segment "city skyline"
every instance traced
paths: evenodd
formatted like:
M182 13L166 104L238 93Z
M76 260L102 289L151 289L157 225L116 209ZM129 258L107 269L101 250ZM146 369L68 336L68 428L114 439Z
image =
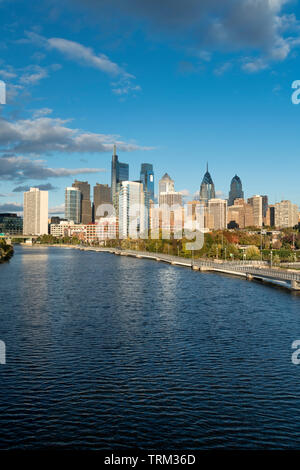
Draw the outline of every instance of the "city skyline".
M7 105L1 105L0 210L17 210L22 204L22 187L39 186L50 190L50 208L62 208L65 187L70 186L74 178L90 181L90 185L110 183L110 156L115 142L120 154L130 164L131 176L138 178L140 163L150 160L159 176L170 170L176 180L178 190L195 194L207 160L217 191L227 195L230 182L236 171L243 182L247 196L255 194L268 194L270 202L288 199L300 204L297 175L300 170L297 141L300 106L292 103L292 83L299 78L297 63L300 42L299 15L299 2L255 2L248 2L248 8L260 10L251 16L248 35L243 36L243 17L238 15L235 23L226 21L231 17L231 2L220 12L211 4L205 3L202 14L219 19L224 35L226 48L203 35L200 13L192 0L188 3L183 16L179 2L173 2L173 15L171 23L163 14L160 23L152 3L146 2L132 15L132 1L122 2L131 6L127 12L120 8L112 21L109 14L105 16L107 24L103 24L99 10L84 6L83 2L41 3L37 10L26 4L4 1L0 2L2 25L0 79L7 84ZM189 20L199 30L198 41L194 36ZM289 176L283 182L282 172ZM64 8L69 18L63 16Z

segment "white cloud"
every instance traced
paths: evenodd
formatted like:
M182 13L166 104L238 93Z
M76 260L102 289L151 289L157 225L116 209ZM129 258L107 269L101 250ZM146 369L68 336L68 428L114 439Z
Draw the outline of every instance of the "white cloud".
M246 60L244 64L242 65L242 69L246 72L251 73L255 73L266 69L270 66L262 59L244 59Z
M68 120L64 120L57 118L51 118L43 116L31 119L19 120L12 122L0 117L0 146L2 151L32 154L59 152L70 153L74 152L85 153L99 153L112 151L114 143L122 152L140 150L150 150L153 148L140 146L134 143L125 142L117 135L108 135L81 131L81 129L73 129L67 126Z
M106 170L99 168L77 168L73 169L61 168L48 168L43 160L32 160L24 156L10 155L5 154L0 157L0 177L2 180L6 180L22 182L28 180L30 180L66 177L82 174L90 174L103 172Z
M67 58L76 62L82 66L88 66L99 70L113 77L118 78L117 82L112 84L114 93L118 95L127 95L131 92L141 91L141 86L134 84L135 76L129 73L122 67L112 60L106 55L102 53L97 53L91 48L77 42L62 38L50 38L48 39L34 32L27 32L26 34L28 39L24 41L30 41L41 47L45 48L49 50L57 50Z

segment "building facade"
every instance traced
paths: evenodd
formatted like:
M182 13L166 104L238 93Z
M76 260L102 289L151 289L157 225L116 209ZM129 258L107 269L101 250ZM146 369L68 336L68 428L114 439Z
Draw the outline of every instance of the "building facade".
M96 221L101 217L102 217L106 214L102 214L100 209L102 205L107 205L112 203L111 194L111 188L106 184L102 184L96 183L93 190L93 209L94 215L93 219Z
M166 172L163 177L159 180L159 196L160 198L160 194L163 193L173 192L175 191L174 182Z
M121 186L119 194L119 237L122 238L133 238L132 239L148 237L148 216L144 199L144 192L142 182L124 181Z
M145 199L148 199L150 205L150 201L154 201L154 179L153 164L143 163L141 166L140 176L140 180L143 185L144 190L145 194Z
M129 181L129 164L119 162L118 157L116 153L116 147L114 144L114 149L112 158L111 171L111 194L112 202L117 212L118 211L119 195L120 189L123 181Z
M240 180L239 176L235 175L232 180L231 182L229 195L228 202L228 206L232 206L234 203L235 199L244 199L244 193L243 191L241 179Z
M227 227L227 201L222 199L215 198L208 200L208 206L209 222L210 226L208 228L215 230L219 230L226 229Z
M208 201L211 199L215 199L216 195L215 194L215 188L214 183L210 174L208 170L208 164L207 166L207 170L203 178L200 188L200 201L206 206L208 205Z
M65 217L68 221L72 221L75 223L80 223L81 221L81 201L82 195L80 190L76 187L67 187L65 190Z
M10 235L22 235L23 233L23 218L14 213L1 213L0 216L0 233L2 233Z
M92 209L90 195L90 183L76 180L75 181L72 185L73 188L78 188L81 193L81 218L80 222L84 224L87 224L92 222Z
M252 205L253 211L253 226L258 227L262 227L263 225L263 197L259 195L256 195L248 199L248 204Z
M288 200L284 200L279 203L275 203L275 228L288 228L293 227L298 224L298 219L299 209L297 205L292 203Z
M39 235L48 234L48 191L43 191L37 188L30 188L30 190L24 193L24 212L23 233L26 235Z

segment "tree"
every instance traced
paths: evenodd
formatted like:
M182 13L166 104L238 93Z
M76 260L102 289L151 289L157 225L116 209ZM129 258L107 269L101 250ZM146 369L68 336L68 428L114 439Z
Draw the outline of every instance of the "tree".
M260 258L260 253L259 249L255 246L250 246L246 251L246 258L249 260L259 260Z

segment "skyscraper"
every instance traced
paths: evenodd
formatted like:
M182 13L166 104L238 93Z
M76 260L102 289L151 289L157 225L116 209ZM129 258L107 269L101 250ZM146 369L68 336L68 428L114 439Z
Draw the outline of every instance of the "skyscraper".
M243 192L241 179L236 175L235 175L232 180L231 182L229 196L228 202L228 206L232 206L234 204L234 200L237 199L243 199L244 197L244 192Z
M93 196L94 220L98 220L101 214L97 214L97 209L102 205L111 204L111 188L106 184L102 184L96 183L93 190L94 191Z
M166 172L159 182L159 197L161 193L175 192L174 186L174 182Z
M292 203L288 200L284 200L279 203L275 203L275 228L284 228L293 227L298 224L298 216L299 210L297 205Z
M257 227L262 227L263 223L263 197L259 195L256 195L248 199L248 204L250 204L253 208L253 225Z
M122 183L119 194L119 234L120 238L125 238L129 237L133 239L142 238L144 234L148 237L148 216L144 202L144 192L142 183L130 181L126 181Z
M78 188L80 190L81 194L81 218L80 222L84 223L82 224L87 224L92 222L92 210L90 196L90 185L88 182L84 182L76 180L75 181L72 185L72 187Z
M26 235L39 235L48 234L48 191L43 191L37 188L30 188L30 190L24 193L24 212L23 233Z
M212 226L208 227L214 230L218 230L227 228L227 201L222 199L218 199L212 198L208 201L208 212L210 216L211 225Z
M148 199L149 200L154 201L154 179L153 164L143 163L141 166L140 179L144 189L145 195Z
M200 188L200 201L206 205L207 207L209 199L215 199L215 187L211 176L208 170L208 163L207 166L207 170L203 178Z
M76 187L67 187L65 190L65 217L68 221L72 221L77 224L81 222L81 204L82 194L80 190Z
M118 157L116 154L116 145L114 145L113 156L112 154L111 175L111 192L112 202L116 210L118 210L118 194L120 190L121 185L123 181L129 181L129 164L119 162Z

